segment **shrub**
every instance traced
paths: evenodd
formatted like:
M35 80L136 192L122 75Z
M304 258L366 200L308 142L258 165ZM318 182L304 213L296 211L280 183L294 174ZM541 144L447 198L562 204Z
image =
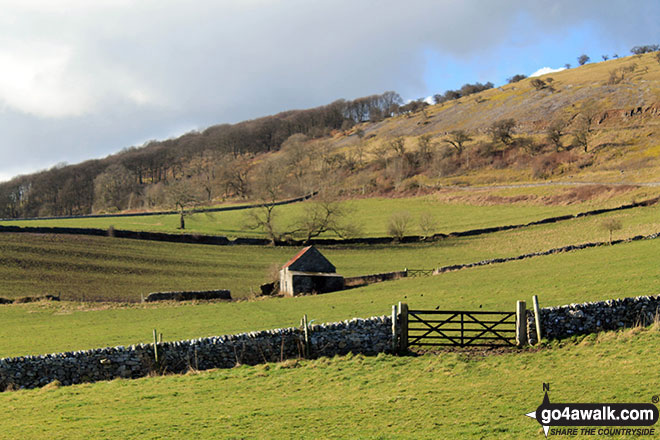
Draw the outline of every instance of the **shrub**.
M432 236L435 232L438 226L437 221L433 215L428 212L424 212L420 215L418 223L423 236L425 238Z
M527 78L527 76L523 74L517 74L507 79L507 81L509 84L521 81L522 80Z
M402 241L408 231L410 227L412 222L412 218L411 214L407 211L401 211L393 213L389 220L388 229L388 233L392 236L398 241Z
M530 83L536 90L541 90L546 88L547 86L546 82L538 78L535 78L531 80Z

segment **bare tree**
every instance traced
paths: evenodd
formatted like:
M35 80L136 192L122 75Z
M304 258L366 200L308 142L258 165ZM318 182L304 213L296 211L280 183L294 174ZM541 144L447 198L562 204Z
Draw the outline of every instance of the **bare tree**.
M284 165L287 169L288 173L293 176L298 190L300 194L310 192L312 188L309 187L308 180L312 158L307 136L298 133L289 137L283 144L281 150L284 156Z
M505 119L494 122L489 128L488 130L493 142L500 142L505 145L511 145L514 141L513 136L513 132L517 124L515 120L511 118Z
M584 105L575 125L573 134L574 140L574 145L583 149L587 153L593 133L593 124L597 116L597 111L595 105L592 103L588 103Z
M558 118L550 123L546 130L546 137L555 147L556 151L559 151L565 148L564 147L561 138L565 133L566 125L566 121L562 119Z
M421 231L424 238L425 239L433 235L437 229L438 223L436 219L432 214L425 210L419 217L419 226Z
M404 156L406 151L405 144L405 140L403 137L399 136L389 141L388 145L395 153L397 155L400 157Z
M602 228L609 232L609 240L610 246L612 243L612 239L613 231L617 231L622 229L622 224L620 220L618 219L612 218L608 218L610 219L605 219L601 224Z
M134 174L121 164L116 163L109 166L100 174L94 180L94 204L97 209L122 210L127 204L128 199L130 195L136 188L136 180Z
M417 138L418 148L418 153L422 160L426 163L430 162L433 155L433 150L432 135L428 134L424 134Z
M354 236L359 232L359 227L349 221L350 210L346 202L341 202L332 190L327 189L322 191L312 200L305 202L303 215L296 221L296 229L288 233L292 235L298 235L302 236L304 241L308 242L312 239L326 233L332 233L341 238L345 238Z
M388 233L394 237L395 237L398 242L402 241L409 229L412 223L412 218L411 214L407 211L400 211L392 214L389 220L388 227Z
M255 174L255 178L253 192L255 199L260 202L260 206L247 211L245 225L248 229L255 230L261 229L273 245L282 239L283 233L280 229L277 219L277 207L274 203L281 199L283 192L283 188L284 176L280 164L270 161L264 163L260 166Z
M191 159L186 168L186 173L192 176L196 183L203 191L206 197L206 201L210 202L214 197L219 184L216 174L216 164L219 158L210 152L204 152L204 153Z
M530 83L536 90L540 90L544 89L548 87L548 83L547 85L546 82L541 79L537 78L533 78L530 82Z
M509 84L521 81L522 80L527 78L527 76L523 74L517 74L509 78L507 78L507 81Z
M165 189L166 193L166 197L168 204L178 210L180 216L179 229L185 229L185 217L187 214L186 209L195 206L203 200L200 187L196 184L192 178L184 177L184 178L170 182Z
M443 140L452 146L456 151L460 155L464 150L464 144L473 140L465 130L454 130L449 132L448 137Z
M577 58L577 60L580 66L584 65L585 64L590 61L590 57L584 53Z
M226 155L217 163L215 172L220 184L224 187L224 193L225 197L232 196L236 196L242 198L247 198L249 191L249 176L252 166L252 156L248 154L238 155L239 156Z

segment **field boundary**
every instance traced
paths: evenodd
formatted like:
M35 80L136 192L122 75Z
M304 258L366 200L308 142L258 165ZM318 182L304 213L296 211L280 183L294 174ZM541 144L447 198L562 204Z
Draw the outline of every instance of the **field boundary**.
M630 238L601 242L591 242L575 245L570 245L543 251L519 255L514 257L506 257L483 260L478 262L445 266L439 267L433 271L433 275L439 275L443 273L461 270L469 268L516 261L537 257L569 252L573 251L602 246L609 246L634 242L644 240L652 240L660 237L660 232L647 235L638 235Z
M158 211L135 213L101 214L93 214L64 216L42 217L16 218L0 218L0 221L28 221L51 220L79 219L98 218L110 218L133 217L181 214L176 210L170 210L168 211ZM223 212L228 211L251 209L263 206L280 206L305 201L317 195L319 191L317 191L301 196L276 202L268 203L260 203L212 208L190 209L185 214L194 213Z
M325 245L340 245L363 244L370 245L427 242L437 241L452 237L460 237L475 236L545 224L548 224L607 213L654 205L660 201L659 197L611 208L596 209L575 214L551 217L522 224L499 226L447 233L439 233L429 237L416 236L407 236L398 241L391 237L356 238L340 239L314 239L307 241L299 240L279 241L274 244L278 246ZM225 236L198 234L177 234L160 232L138 231L115 229L61 227L48 227L12 226L0 225L0 233L31 233L77 235L104 236L110 236L121 238L195 244L220 245L253 245L264 246L272 244L271 240L264 238L255 238L239 237L231 240ZM306 197L313 197L312 193ZM227 207L235 209L238 207ZM286 202L276 202L282 204Z

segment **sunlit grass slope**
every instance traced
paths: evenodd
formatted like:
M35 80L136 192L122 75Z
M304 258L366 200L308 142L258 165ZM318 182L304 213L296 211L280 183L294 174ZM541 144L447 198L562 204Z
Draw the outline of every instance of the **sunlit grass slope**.
M12 392L0 393L0 412L12 416L3 418L0 439L28 438L32 439L147 438L176 439L184 438L215 439L243 438L247 439L336 438L394 439L485 438L509 439L542 438L541 425L523 415L536 409L543 399L542 383L551 383L550 401L585 403L593 402L616 403L649 402L657 392L657 372L660 367L660 335L654 328L605 333L561 346L554 345L537 351L517 352L482 357L453 353L415 357L378 356L374 357L351 356L220 370L182 376L169 376Z
M605 246L586 250L452 272L433 277L406 279L323 295L228 303L165 305L137 305L113 308L104 304L87 304L79 308L75 303L1 306L0 311L0 357L149 342L153 328L158 328L167 340L174 340L298 325L304 313L317 322L331 322L350 318L389 314L393 303L404 300L414 307L456 309L514 310L516 300L531 300L532 295L539 295L542 306L560 305L586 301L660 293L660 266L656 263L660 250L660 239L613 246Z

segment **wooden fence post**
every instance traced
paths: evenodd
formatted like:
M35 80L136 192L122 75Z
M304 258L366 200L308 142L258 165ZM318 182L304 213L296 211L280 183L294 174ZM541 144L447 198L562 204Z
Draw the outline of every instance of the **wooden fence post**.
M399 302L399 322L400 330L399 349L401 353L405 353L408 348L408 305L405 303Z
M533 299L533 306L534 310L535 322L537 337L537 344L540 344L542 336L540 318L540 310L538 300L538 296L534 294Z
M527 330L526 307L526 301L517 301L516 314L516 341L518 346L521 347L527 344Z
M396 353L398 346L399 342L398 337L398 325L397 307L396 305L392 305L392 313L391 317L392 323L392 351Z
M305 353L305 358L309 358L309 346L310 348L309 342L308 323L308 319L306 313L303 318L304 333Z
M158 346L157 331L154 327L153 331L154 349L154 356L156 365L158 365L159 361L158 352Z

